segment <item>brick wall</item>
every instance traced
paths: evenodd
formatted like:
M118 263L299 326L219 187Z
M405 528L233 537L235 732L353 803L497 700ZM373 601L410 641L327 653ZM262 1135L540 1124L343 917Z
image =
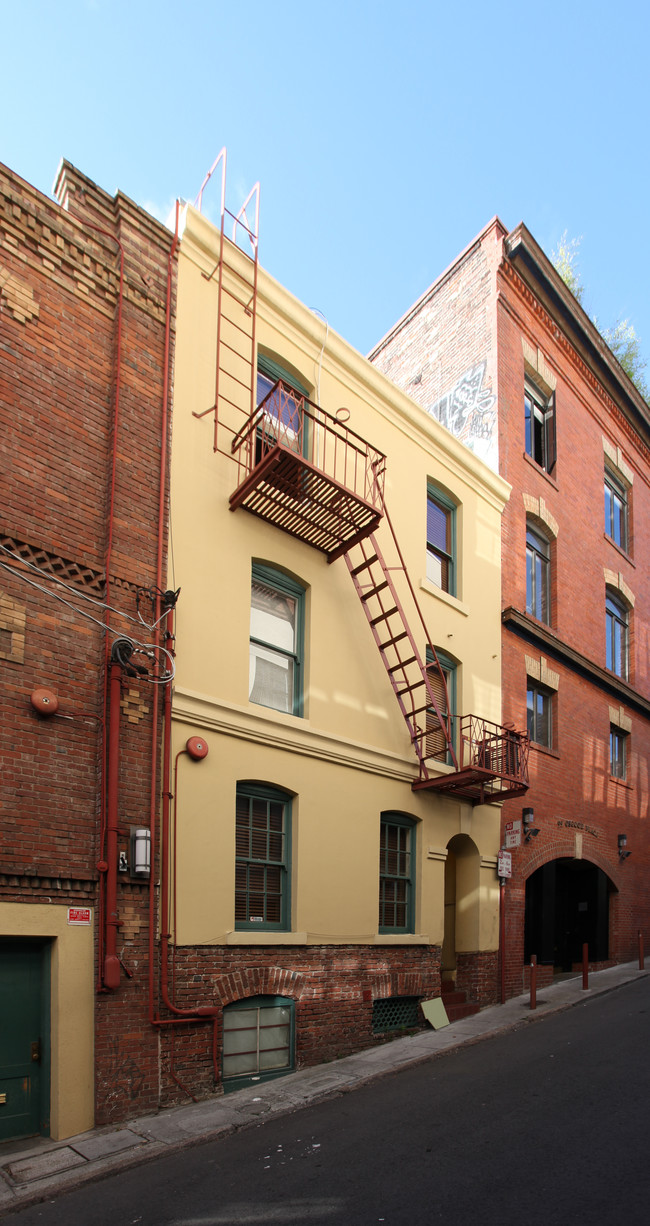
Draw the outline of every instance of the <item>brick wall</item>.
M526 609L526 509L541 501L558 530L551 552L553 575L550 628L559 640L605 669L605 569L620 574L635 596L632 621L630 686L642 696L639 708L623 687L606 689L561 660L549 647L522 639L506 627L503 639L503 718L525 727L528 660L543 661L559 677L553 704L554 734L552 751L531 748L529 793L523 801L505 802L503 820L520 818L523 804L533 806L538 837L513 852L513 877L507 886L507 979L509 995L522 990L525 882L540 865L555 858L581 858L599 866L610 880L609 955L618 961L635 957L637 928L650 932L650 844L647 838L648 784L646 765L650 748L650 719L642 704L649 694L648 658L643 646L650 610L650 572L641 543L650 520L649 451L555 324L508 265L499 278L499 409L501 470L514 489L502 520L503 606ZM557 462L550 476L524 455L524 348L521 341L542 353L556 380ZM621 452L634 477L631 495L633 534L629 555L618 549L604 534L603 493L604 437ZM610 707L621 708L631 724L627 781L612 780L609 765ZM626 832L632 856L621 865L617 849L617 834Z
M244 997L258 995L282 995L296 1001L296 1066L305 1067L329 1061L387 1040L385 1036L372 1034L372 1000L393 996L439 997L441 948L429 946L373 946L290 947L251 946L231 948L217 946L179 947L174 958L174 1004L189 1009L199 1005L224 1006ZM188 1091L198 1097L214 1090L215 1080L212 1054L213 1022L166 1028L162 1034L163 1102L183 1101ZM216 1019L217 1073L219 1077L222 1045L222 1013Z
M65 163L57 182L61 208L4 168L0 168L0 437L5 478L0 515L0 627L0 717L4 734L0 746L0 898L10 902L86 901L98 910L101 813L104 697L104 633L85 613L102 621L101 602L110 591L112 625L121 633L148 639L137 619L136 590L155 584L169 233L124 196L111 197ZM97 1122L117 1118L157 1103L158 1039L147 1019L147 958L148 887L126 876L118 882L119 952L126 969L118 992L98 995L96 1015ZM119 789L119 848L128 852L130 824L148 824L154 686L141 678L127 679L122 690ZM118 408L113 534L108 590L105 572L116 404ZM29 703L33 689L45 686L58 697L59 714L44 719ZM121 294L118 239L124 251L124 280ZM65 580L70 591L56 585L54 577Z
M503 821L521 819L523 805L534 807L537 839L513 851L513 877L506 887L506 976L509 994L522 991L526 880L538 865L554 858L581 858L599 866L609 879L609 954L618 960L634 957L639 927L650 937L650 842L646 835L649 781L646 766L650 752L650 662L645 646L650 608L650 571L641 545L650 526L648 429L635 430L565 334L563 322L551 317L502 252L503 226L495 219L379 343L370 358L429 412L463 370L486 360L486 384L498 397L498 468L513 488L502 527L502 603L526 613L526 515L537 507L538 523L555 525L551 538L551 629L565 644L605 669L605 570L635 599L630 621L630 686L642 696L638 704L624 687L598 685L579 668L567 666L550 646L525 639L504 626L502 665L502 719L525 730L528 656L542 679L551 671L559 677L554 703L555 737L551 752L532 747L528 796L503 804ZM556 385L557 464L551 476L525 455L523 396L526 352L541 360ZM630 512L632 538L629 553L617 549L604 534L603 493L604 439L633 475ZM610 707L621 709L630 727L630 760L626 782L611 779L609 767ZM617 834L626 832L632 856L620 865L617 850Z

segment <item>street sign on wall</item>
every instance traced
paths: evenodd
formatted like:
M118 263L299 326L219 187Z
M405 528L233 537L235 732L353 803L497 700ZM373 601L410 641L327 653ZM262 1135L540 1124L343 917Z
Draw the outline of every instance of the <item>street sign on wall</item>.
M522 828L522 823L520 819L505 823L504 829L504 844L505 848L511 848L520 846L521 842Z
M510 878L512 874L512 857L509 851L501 849L498 854L498 876L501 878Z

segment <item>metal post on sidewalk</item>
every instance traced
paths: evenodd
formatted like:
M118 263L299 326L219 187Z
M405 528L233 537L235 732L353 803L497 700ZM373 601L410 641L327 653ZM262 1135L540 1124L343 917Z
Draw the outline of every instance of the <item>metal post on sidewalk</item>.
M536 992L537 970L537 955L531 955L530 970L530 1009L533 1010L536 1008Z
M588 990L589 986L589 948L588 943L583 943L582 948L582 990Z
M644 970L644 940L642 930L638 930L638 954L639 970Z

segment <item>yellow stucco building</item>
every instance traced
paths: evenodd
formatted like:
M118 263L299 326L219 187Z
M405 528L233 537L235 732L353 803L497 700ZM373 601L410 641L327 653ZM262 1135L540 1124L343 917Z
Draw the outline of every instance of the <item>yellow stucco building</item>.
M517 791L524 769L525 741L500 726L500 520L509 489L502 480L257 265L257 237L240 223L233 242L189 205L183 212L179 250L171 478L170 586L179 590L174 628L176 668L171 715L173 798L163 839L162 928L169 938L169 996L175 1008L209 1011L214 1021L214 1050L196 1036L176 1051L176 1069L210 1085L213 1071L227 1089L372 1044L393 1029L419 1023L418 1002L439 996L443 982L463 990L476 1005L495 1000L497 987L499 805L486 802Z

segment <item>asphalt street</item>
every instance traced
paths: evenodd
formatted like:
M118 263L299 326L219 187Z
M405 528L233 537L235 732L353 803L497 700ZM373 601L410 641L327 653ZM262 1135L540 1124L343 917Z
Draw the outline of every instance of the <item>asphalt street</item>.
M529 1226L646 1225L650 1217L647 1142L650 1083L648 1024L650 1017L650 979L645 977L527 1026L454 1049L342 1095L124 1171L4 1218L8 1226L219 1226L230 1224L305 1226L413 1226L444 1221L451 1224L522 1222Z

